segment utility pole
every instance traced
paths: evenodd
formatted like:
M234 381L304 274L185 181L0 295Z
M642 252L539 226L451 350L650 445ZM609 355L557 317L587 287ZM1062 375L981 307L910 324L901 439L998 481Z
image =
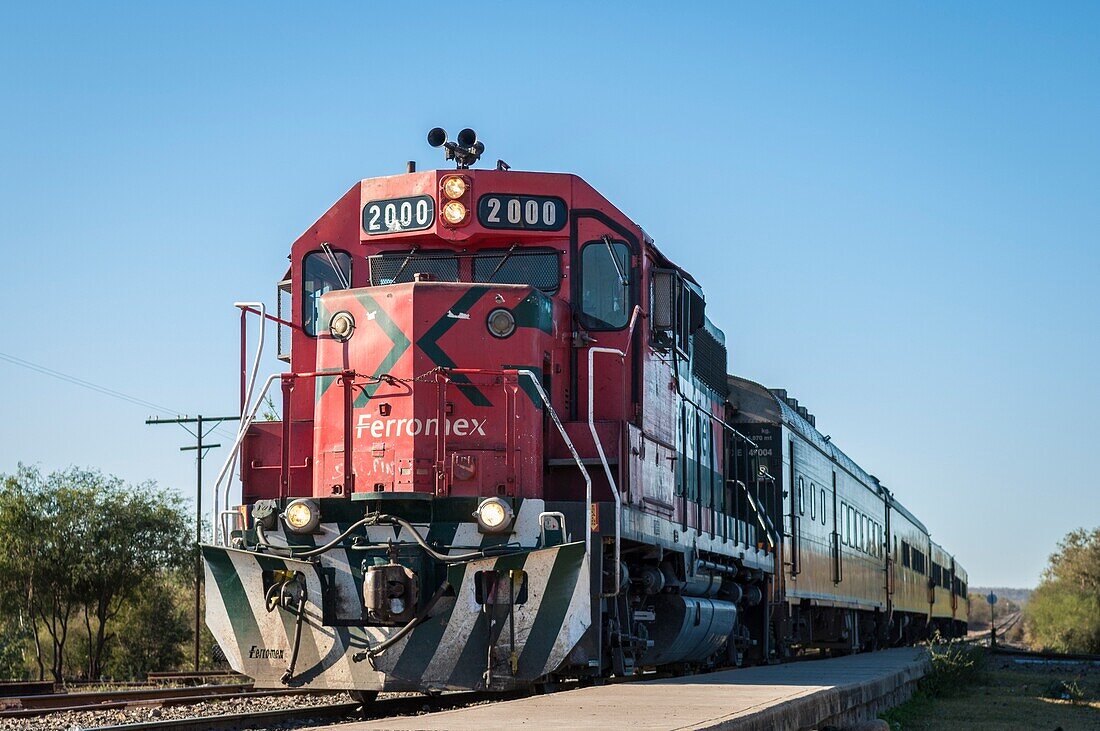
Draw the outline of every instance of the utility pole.
M990 646L995 651L997 642L994 612L994 607L998 598L991 590L986 599L990 606L991 619L990 620Z
M204 438L222 422L239 420L240 416L206 417L199 415L194 418L159 419L153 418L146 420L146 424L176 424L196 438L196 445L181 447L180 451L196 451L197 457L196 488L196 528L195 543L196 551L194 609L194 671L198 673L200 662L201 596L202 590L202 560L199 545L201 541L202 513L202 462L206 451L222 445L205 443ZM188 428L187 424L196 424L195 432ZM209 429L204 432L204 425L209 425Z

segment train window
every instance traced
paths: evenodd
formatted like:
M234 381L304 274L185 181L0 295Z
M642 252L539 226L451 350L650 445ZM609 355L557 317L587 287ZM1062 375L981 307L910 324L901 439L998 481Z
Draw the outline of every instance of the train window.
M848 545L854 547L855 543L855 526L854 509L850 506L847 507L847 516L846 521L847 525Z
M822 525L826 524L826 493L823 487L820 492L820 518Z
M411 282L415 280L416 275L427 275L432 281L457 282L459 277L458 257L451 251L427 251L414 248L410 251L388 252L368 257L370 286L377 286Z
M328 326L321 310L320 299L327 292L345 288L351 281L351 256L345 252L328 250L309 253L303 258L302 289L302 328L308 336L316 336L318 331Z
M911 548L909 543L903 540L901 543L902 551L902 564L904 568L912 568L911 559Z
M506 250L491 250L478 253L473 259L473 278L475 282L514 284L523 284L532 286L548 294L554 294L559 288L561 276L559 253L553 249L539 248L535 249L514 247Z
M866 551L866 519L864 515L860 513L858 516L859 531L859 535L857 548L862 551Z
M798 479L798 493L797 497L798 503L798 509L799 515L805 515L804 488L804 479L800 476Z
M630 250L624 242L607 239L586 243L581 251L581 322L588 330L617 330L626 327L629 321L631 305L630 288L631 262Z
M815 497L814 495L816 487L814 483L811 480L810 487L810 514L811 520L816 520Z

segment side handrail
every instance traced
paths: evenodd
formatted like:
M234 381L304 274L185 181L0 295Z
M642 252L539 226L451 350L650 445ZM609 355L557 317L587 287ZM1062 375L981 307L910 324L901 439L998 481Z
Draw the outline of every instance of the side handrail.
M621 495L611 470L595 425L594 414L594 362L596 353L614 354L625 360L626 354L621 350L614 348L593 346L588 349L588 425L602 466L609 484L615 503L614 571L615 575L614 590L608 593L600 592L605 597L615 596L619 594L621 579L620 540L622 502Z
M591 548L591 537L592 529L591 525L592 509L592 483L591 478L576 449L563 426L538 378L530 369L516 369L516 373L529 378L539 394L553 421L581 472L586 484L586 511L585 544L586 553L590 556Z
M242 415L239 430L232 447L214 484L215 498L212 530L214 545L220 545L218 530L220 508L217 504L218 491L222 481L231 470L236 461L241 445L248 429L252 424L258 410L272 383L283 375L280 373L270 374L265 381L256 400L246 414ZM226 498L228 501L228 484L226 490Z
M247 421L244 417L252 398L264 347L267 314L264 302L235 302L234 306L241 310L241 418L238 423L238 432L236 441L238 445L251 423L251 417ZM229 509L230 495L230 485L226 484L224 496L220 495L221 482L225 474L232 474L238 453L236 446L228 456L227 461L214 485L213 499L212 536L215 545L219 545L220 512ZM259 314L260 322L256 351L250 376L246 378L245 369L245 353L246 317L248 312ZM257 401L257 406L263 399L262 395ZM228 532L225 537L228 541Z
M534 372L528 369L509 369L499 370L468 368L440 368L439 371L445 373L470 374L502 374L514 373L520 376L525 376L530 379L582 474L586 485L586 519L585 540L586 554L590 554L591 547L592 487L591 478L576 449L552 405L539 379Z

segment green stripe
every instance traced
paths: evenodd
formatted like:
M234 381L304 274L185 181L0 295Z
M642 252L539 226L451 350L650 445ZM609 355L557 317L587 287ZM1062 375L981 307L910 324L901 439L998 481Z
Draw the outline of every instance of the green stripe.
M507 631L508 623L508 605L497 605L480 612L471 630L466 643L448 680L449 684L461 687L474 688L483 687L484 683L483 677L488 661L489 653L488 648L490 643L496 644L502 631ZM515 569L522 569L532 551L526 551L499 557L490 568L503 573ZM490 636L489 613L494 613L493 635ZM531 586L528 590L530 596Z
M356 298L369 313L372 309L375 313L374 321L386 336L391 340L392 346L372 375L373 379L390 372L397 362L410 346L411 342L402 330L394 322L383 308L369 294L357 293ZM380 386L381 382L367 384L356 398L354 404L355 408L363 408Z
M204 560L214 579L228 616L239 652L244 659L248 656L244 649L254 644L262 644L261 635L257 621L253 613L253 608L230 556L227 550L207 545L201 547Z
M446 368L454 368L458 365L443 349L437 342L444 334L460 320L445 314L417 340L417 344L435 365ZM486 396L463 374L451 374L450 378L473 405L484 407L492 405ZM449 308L449 312L457 313L466 313L489 291L488 287L476 286L471 288L464 294Z
M560 545L555 562L547 581L544 595L527 641L519 658L519 674L523 677L536 677L541 674L562 628L574 590L579 580L584 556L584 543Z

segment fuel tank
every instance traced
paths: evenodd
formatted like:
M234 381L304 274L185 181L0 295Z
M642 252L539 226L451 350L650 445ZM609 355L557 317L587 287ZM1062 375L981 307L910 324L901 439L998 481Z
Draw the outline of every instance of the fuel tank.
M649 624L649 638L654 643L641 660L644 665L661 665L678 662L701 662L721 649L734 627L737 617L737 607L733 603L706 598L688 597L671 594L661 594L654 597L653 605L655 620Z

